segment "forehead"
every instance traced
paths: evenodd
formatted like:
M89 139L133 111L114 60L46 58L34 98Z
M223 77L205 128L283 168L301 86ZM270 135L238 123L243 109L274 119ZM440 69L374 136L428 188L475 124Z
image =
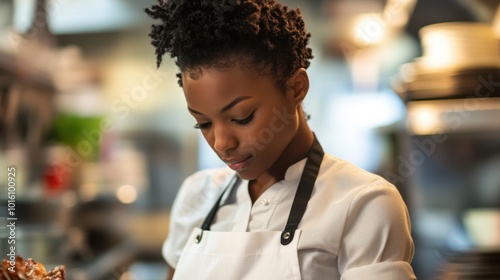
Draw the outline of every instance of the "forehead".
M234 65L225 69L211 68L200 68L196 73L186 72L181 73L184 93L188 105L194 109L200 109L208 106L212 104L220 105L240 96L251 96L261 98L267 98L273 92L277 91L274 78L266 75L260 75L248 69L243 68L238 65Z

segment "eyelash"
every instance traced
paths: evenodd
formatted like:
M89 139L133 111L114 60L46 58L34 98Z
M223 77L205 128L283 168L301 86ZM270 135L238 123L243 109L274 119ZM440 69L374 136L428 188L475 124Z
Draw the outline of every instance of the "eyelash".
M208 129L210 127L211 123L209 122L201 124L195 124L194 127L196 129Z
M245 125L251 122L253 119L255 111L253 111L249 116L241 120L233 120L236 124L241 125ZM206 122L208 123L196 124L195 123L194 128L197 129L206 129L210 128L211 124L211 122Z

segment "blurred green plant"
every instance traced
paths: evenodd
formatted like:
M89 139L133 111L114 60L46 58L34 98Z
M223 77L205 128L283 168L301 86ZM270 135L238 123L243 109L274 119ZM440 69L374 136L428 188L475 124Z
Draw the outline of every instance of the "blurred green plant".
M90 161L96 161L99 159L100 143L94 139L89 139L84 132L95 131L100 131L100 124L104 117L96 116L83 116L71 113L59 113L55 118L51 129L48 135L48 140L70 146L75 151L84 159Z

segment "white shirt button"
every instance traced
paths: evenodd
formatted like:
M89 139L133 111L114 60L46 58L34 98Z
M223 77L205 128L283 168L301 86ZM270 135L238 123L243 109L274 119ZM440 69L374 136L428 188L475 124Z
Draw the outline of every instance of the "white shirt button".
M267 199L262 199L264 200L261 200L262 205L267 206L269 205L269 203Z

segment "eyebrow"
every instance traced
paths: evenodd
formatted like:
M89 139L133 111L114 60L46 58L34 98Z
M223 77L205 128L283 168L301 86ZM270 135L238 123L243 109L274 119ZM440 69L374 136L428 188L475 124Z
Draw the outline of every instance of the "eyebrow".
M220 113L222 113L226 112L236 105L240 102L247 99L251 98L251 96L242 96L238 97L223 107L220 111ZM196 114L202 115L204 114L193 109L188 107L188 110L193 113Z

